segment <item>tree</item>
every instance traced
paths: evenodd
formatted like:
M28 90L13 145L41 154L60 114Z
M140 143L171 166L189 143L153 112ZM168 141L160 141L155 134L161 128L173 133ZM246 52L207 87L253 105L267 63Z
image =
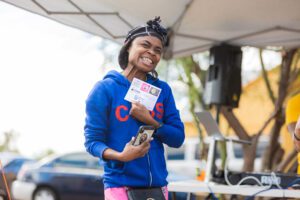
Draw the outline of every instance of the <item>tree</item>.
M199 64L194 60L192 56L187 57L181 58L176 60L177 66L178 67L182 67L184 73L180 75L179 81L180 80L188 86L188 90L189 102L190 105L189 110L193 117L195 127L197 128L199 134L200 144L200 156L201 158L205 158L207 153L206 154L206 149L204 141L204 137L200 127L198 119L195 114L195 111L199 110L199 108L203 108L204 104L202 99L203 93L203 88L206 72L200 68ZM201 82L200 87L201 88L197 87L197 81Z
M272 170L281 160L283 156L283 151L278 140L281 128L284 123L284 117L283 119L284 110L283 106L285 98L289 95L288 89L295 81L299 77L300 69L295 66L299 59L299 51L292 49L283 54L282 64L280 67L280 79L277 92L278 96L276 97L270 86L268 76L263 63L262 56L260 55L262 66L262 74L267 88L268 94L272 102L274 102L274 111L266 120L264 124L257 133L251 136L245 129L230 108L222 107L221 112L227 121L229 125L240 139L252 141L252 145L243 145L244 159L244 171L252 171L254 167L254 161L256 153L256 147L259 139L265 129L270 122L273 122L273 127L270 136L270 143L264 156L264 170ZM202 94L199 89L195 89L195 82L193 77L197 77L204 81L205 72L201 70L199 65L194 61L192 57L187 57L185 58L177 59L178 66L183 68L184 73L180 75L180 80L184 82L189 88L190 111L192 114L197 128L199 132L200 141L203 141L203 137L199 125L198 119L193 115L198 104L204 108L202 101ZM203 142L201 144L201 149L204 150L203 147ZM203 150L200 155L204 155ZM271 154L275 156L270 156Z
M222 112L226 119L230 125L234 130L237 136L241 139L251 140L253 145L243 145L244 155L244 171L252 171L254 166L254 162L257 143L259 138L269 123L273 121L273 127L270 136L270 142L266 152L264 156L264 162L263 170L273 170L275 166L279 163L283 155L283 152L278 140L281 128L284 123L284 116L283 118L284 111L283 104L285 99L287 95L287 90L291 82L290 77L294 77L296 75L291 74L291 66L296 63L297 58L296 49L292 49L283 54L282 64L280 67L280 80L278 88L278 96L274 97L275 101L273 113L270 115L262 127L255 135L251 136L248 134L239 121L235 116L231 109L222 108ZM299 70L293 70L292 73L298 73L299 75ZM272 99L271 95L268 96Z
M298 50L292 50L294 51L293 58L290 64L289 72L286 76L287 80L286 79L287 84L282 87L284 87L285 95L285 99L287 99L295 94L300 92L300 49L296 49ZM265 166L263 166L267 169L270 169L278 171L290 171L291 161L293 161L296 156L296 152L295 150L290 152L286 158L279 163L279 162L274 164L274 161L271 161L266 157L270 155L270 152L266 152L265 161ZM284 107L282 106L282 119L284 122ZM272 145L271 143L270 146Z
M18 151L15 144L19 136L19 132L18 134L15 130L11 130L4 132L4 136L2 144L0 144L0 152L5 151L18 152Z
M102 39L98 47L102 54L104 59L101 65L101 70L104 72L108 69L106 68L111 69L112 67L117 68L118 68L117 60L118 54L119 53L116 53L120 47L120 46L115 43L112 42L106 39Z

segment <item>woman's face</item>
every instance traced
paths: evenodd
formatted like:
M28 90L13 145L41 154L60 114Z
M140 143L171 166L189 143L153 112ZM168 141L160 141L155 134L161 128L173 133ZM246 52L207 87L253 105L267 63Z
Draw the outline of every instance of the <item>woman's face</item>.
M128 58L128 65L136 67L139 70L146 73L150 72L155 69L156 66L160 60L163 48L161 40L156 37L152 36L144 36L142 37L138 37L134 39L131 45L128 50L129 55Z

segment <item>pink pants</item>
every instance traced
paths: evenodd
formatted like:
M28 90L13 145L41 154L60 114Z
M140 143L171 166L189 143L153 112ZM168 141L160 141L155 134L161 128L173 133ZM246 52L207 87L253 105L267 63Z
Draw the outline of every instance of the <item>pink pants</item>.
M117 187L115 188L109 188L105 189L105 200L128 200L127 196L126 187ZM168 200L168 190L167 186L163 186L165 187L162 187L162 191L164 195L166 200Z

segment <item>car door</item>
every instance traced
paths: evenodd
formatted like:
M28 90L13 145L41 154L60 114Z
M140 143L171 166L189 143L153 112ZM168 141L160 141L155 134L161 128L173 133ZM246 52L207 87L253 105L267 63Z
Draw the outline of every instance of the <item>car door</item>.
M53 167L52 172L51 184L55 186L61 195L60 196L62 200L80 200L84 199L95 200L99 200L104 199L103 190L103 185L101 177L103 171L99 165L98 161L89 155L85 153L73 153L75 154L70 154L60 157L53 161L52 165Z

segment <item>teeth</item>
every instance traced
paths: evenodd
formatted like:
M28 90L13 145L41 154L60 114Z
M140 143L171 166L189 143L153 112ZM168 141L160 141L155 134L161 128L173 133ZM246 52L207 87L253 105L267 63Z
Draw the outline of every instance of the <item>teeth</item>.
M145 57L142 58L143 61L148 63L151 64L154 62L150 59Z

